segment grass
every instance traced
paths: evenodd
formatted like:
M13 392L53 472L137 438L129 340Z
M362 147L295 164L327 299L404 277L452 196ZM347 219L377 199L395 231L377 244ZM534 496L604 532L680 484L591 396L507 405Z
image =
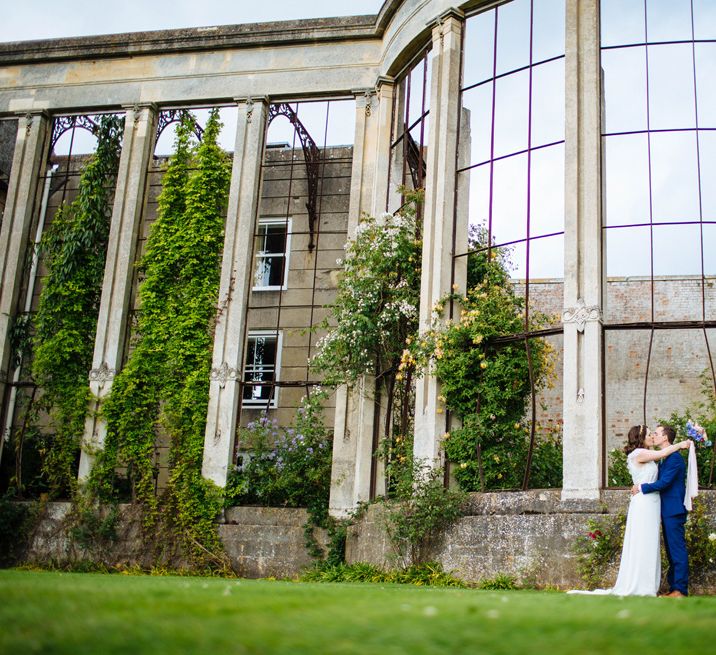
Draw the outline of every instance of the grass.
M490 591L396 585L304 583L181 577L159 577L0 570L0 653L97 654L187 654L258 653L391 655L485 653L494 654L563 653L598 654L660 652L697 654L710 651L716 626L716 597L694 597L682 600L647 598L572 597L558 592L518 591Z

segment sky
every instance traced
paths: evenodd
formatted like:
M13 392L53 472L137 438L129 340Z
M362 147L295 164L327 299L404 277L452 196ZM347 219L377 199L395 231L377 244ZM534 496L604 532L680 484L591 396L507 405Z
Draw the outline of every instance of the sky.
M199 4L194 0L173 0L169 2L151 2L147 0L126 0L113 6L113 11L100 10L101 3L96 0L4 0L0 25L0 42L118 33L188 27L197 27L295 19L355 15L376 14L383 4L382 0L273 0L258 3L254 0L203 0Z

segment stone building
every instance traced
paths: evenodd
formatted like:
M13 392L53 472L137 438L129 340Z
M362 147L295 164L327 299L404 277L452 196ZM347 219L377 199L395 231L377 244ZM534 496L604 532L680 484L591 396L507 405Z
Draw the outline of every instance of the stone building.
M264 403L280 418L313 383L305 361L315 343L298 329L317 323L334 293L342 246L362 215L396 210L400 204L399 184L425 188L420 321L427 327L434 303L454 286L465 288L469 225L484 225L494 246L510 247L514 277L530 311L556 310L551 326L531 337L549 340L560 353L559 387L541 400L547 417L563 424L563 503L598 500L604 485L608 435L698 401L694 379L709 369L714 300L716 194L707 181L716 163L716 112L709 81L716 70L716 14L710 2L625 3L614 0L386 0L378 15L0 44L0 198L7 195L0 236L0 381L6 422L13 396L10 329L17 312L33 309L24 260L47 205L42 196L53 165L51 141L86 117L107 112L123 114L125 127L90 386L99 399L106 396L125 358L136 285L134 266L153 215L159 180L154 164L156 138L181 108L222 107L234 132L227 147L233 159L202 474L222 486L235 459L237 426ZM334 415L334 463L331 511L339 516L376 493L372 380L364 379L354 389L339 389L327 410ZM415 455L440 463L440 436L447 430L437 381L428 375L416 388ZM304 126L272 142L270 126L293 115L307 120ZM96 417L87 422L85 443L101 449L105 427ZM335 107L342 121L350 115L349 139L329 137ZM276 396L248 383L259 378L276 383ZM93 462L88 450L82 454L80 477L86 476ZM319 105L325 120L312 120L311 107ZM287 277L271 258L288 260ZM257 348L269 354L257 362Z

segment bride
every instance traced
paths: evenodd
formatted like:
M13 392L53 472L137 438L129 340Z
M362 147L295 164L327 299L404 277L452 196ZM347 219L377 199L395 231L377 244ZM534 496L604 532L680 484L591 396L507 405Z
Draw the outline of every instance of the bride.
M590 592L574 590L567 593L588 594L607 594L623 596L632 595L655 596L659 588L661 576L661 558L659 533L661 522L659 493L641 494L632 495L628 510L626 526L619 570L615 586L610 589L598 589ZM690 440L679 442L657 451L649 450L654 444L654 436L648 433L647 426L633 426L629 431L627 444L624 449L627 455L627 466L635 485L654 482L658 475L657 461L663 459L677 450L690 447Z

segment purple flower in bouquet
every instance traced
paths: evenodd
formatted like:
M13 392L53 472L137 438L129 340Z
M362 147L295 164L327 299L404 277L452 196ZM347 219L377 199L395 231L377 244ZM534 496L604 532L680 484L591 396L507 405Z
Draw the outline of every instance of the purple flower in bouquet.
M706 430L698 424L688 420L686 424L686 433L688 438L692 439L697 447L709 447L713 444L708 438Z

